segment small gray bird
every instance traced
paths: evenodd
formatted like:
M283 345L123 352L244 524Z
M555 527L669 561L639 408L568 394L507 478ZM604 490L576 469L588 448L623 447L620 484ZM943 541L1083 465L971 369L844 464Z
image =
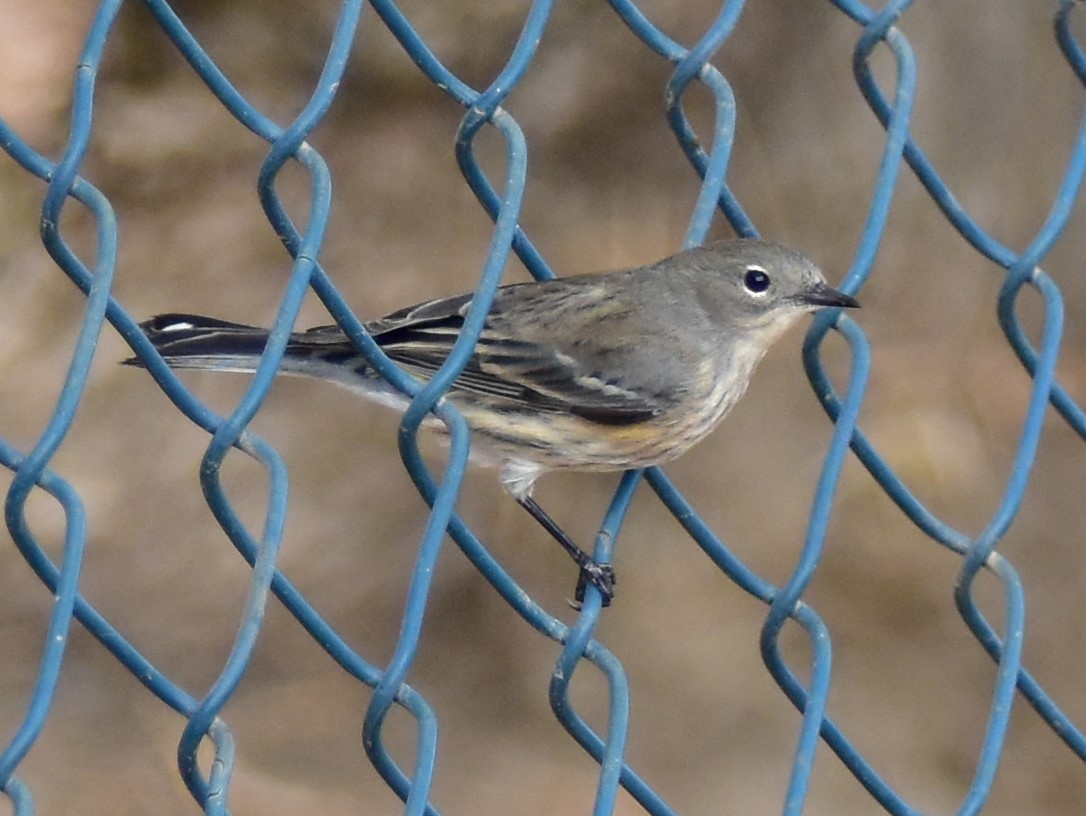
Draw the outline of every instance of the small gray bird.
M606 605L613 595L613 572L578 548L530 496L537 477L550 470L614 471L658 465L676 458L708 434L743 394L757 364L768 349L800 315L825 307L858 307L856 300L830 287L815 263L785 246L741 238L685 250L650 265L606 273L506 285L498 289L473 355L447 394L472 429L472 458L499 467L503 487L564 547L581 569L576 598L582 600L587 582L599 588ZM167 364L174 368L254 372L268 339L265 329L188 314L165 314L140 325ZM461 330L474 294L420 303L365 325L369 333L390 358L419 379L428 380L446 359ZM366 397L403 408L408 400L373 372L340 328L334 324L291 335L279 371L329 380ZM124 362L142 366L137 357Z

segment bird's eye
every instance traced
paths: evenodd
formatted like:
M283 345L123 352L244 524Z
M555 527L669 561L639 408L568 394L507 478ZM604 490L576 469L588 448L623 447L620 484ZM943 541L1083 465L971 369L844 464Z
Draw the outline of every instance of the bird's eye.
M763 268L751 266L747 268L744 278L744 286L750 292L756 294L760 294L765 292L769 288L771 281L769 276Z

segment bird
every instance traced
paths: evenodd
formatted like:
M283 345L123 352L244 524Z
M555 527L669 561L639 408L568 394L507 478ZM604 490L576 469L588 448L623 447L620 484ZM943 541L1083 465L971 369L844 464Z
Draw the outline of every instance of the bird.
M650 264L613 271L499 285L470 359L444 395L462 414L471 431L471 459L477 463L498 468L501 485L567 552L580 569L575 599L581 603L589 583L598 589L605 607L614 598L614 568L594 562L531 497L537 478L550 471L615 471L644 468L673 461L710 433L744 394L757 365L769 348L804 314L823 308L856 308L860 304L849 295L830 287L818 266L806 256L782 244L748 238L719 241L681 251ZM170 368L255 372L269 337L266 329L194 314L171 313L154 316L139 326ZM388 357L421 381L427 381L445 361L462 330L476 293L421 302L365 324L366 330ZM410 399L377 374L337 324L291 333L278 372L326 380L372 400L403 409ZM144 360L132 356L123 363L143 367ZM443 427L434 416L426 424Z

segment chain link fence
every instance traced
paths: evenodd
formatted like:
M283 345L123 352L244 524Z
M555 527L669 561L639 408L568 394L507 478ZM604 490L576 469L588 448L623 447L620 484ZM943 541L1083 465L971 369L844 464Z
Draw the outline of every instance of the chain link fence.
M438 398L467 356L454 355L429 387L420 390L387 360L363 329L345 293L353 274L342 257L323 250L330 229L334 232L333 167L350 165L337 141L334 156L319 150L322 129L357 114L338 104L343 85L382 104L381 92L404 95L418 108L456 107L455 161L471 195L490 222L475 287L491 294L513 257L538 279L552 275L531 225L547 217L531 204L534 156L564 143L605 158L590 170L582 168L586 184L638 167L608 166L605 149L600 155L593 139L640 138L625 123L612 121L594 136L589 102L587 125L563 129L560 114L576 105L555 93L530 96L549 84L572 96L592 78L579 78L577 15L585 15L582 48L592 51L591 35L603 25L616 31L641 66L623 81L650 84L663 101L650 115L664 118L671 141L655 140L646 149L682 155L697 186L687 210L685 246L707 241L713 225L726 223L732 233L753 236L761 220L731 178L744 176L731 159L743 144L743 116L747 104L758 122L759 99L745 100L742 81L730 81L729 53L757 63L744 51L744 23L754 15L740 1L706 13L697 36L682 41L668 32L689 24L658 5L610 0L609 5L579 4L562 16L554 3L502 4L489 13L500 18L502 37L475 25L494 21L483 12L456 28L457 71L441 55L451 36L433 12L381 0L345 0L332 20L330 9L271 11L267 27L257 32L305 53L324 42L323 67L301 104L300 79L283 80L256 96L234 81L220 65L235 40L242 56L252 28L230 29L232 3L211 11L196 4L100 2L88 26L75 67L69 130L55 150L39 150L3 109L13 102L0 100L0 138L10 166L3 172L38 178L46 192L40 204L40 238L56 269L82 294L59 390L44 413L40 401L12 402L6 391L0 426L0 462L11 472L5 498L7 582L32 583L26 565L53 596L33 678L23 678L18 715L7 694L0 780L14 814L34 813L35 797L48 794L25 781L21 769L48 728L59 685L64 683L75 619L141 688L184 719L177 751L179 774L192 798L207 813L227 813L237 763L244 762L248 743L233 731L225 711L248 682L266 620L284 608L326 656L306 660L327 671L328 659L368 692L354 695L356 709L337 715L361 729L361 743L337 746L361 765L361 751L407 814L442 813L440 718L432 695L414 679L426 628L442 616L434 607L443 546L450 538L500 599L505 613L529 624L516 630L522 642L531 631L558 644L548 695L553 714L580 748L596 761L592 789L546 812L680 812L631 756L630 733L637 733L632 682L604 633L608 617L624 615L622 585L614 608L604 611L591 601L578 614L536 600L536 592L482 542L489 537L463 508L469 440L461 418ZM943 576L953 573L953 602L966 630L991 658L988 678L956 693L987 702L972 754L957 756L958 802L938 805L962 814L1000 807L1000 782L1013 714L1032 708L1031 723L1041 723L1080 773L1086 739L1048 687L1025 667L1027 584L1000 546L1013 534L1042 455L1042 428L1060 423L1056 444L1078 457L1086 418L1073 393L1084 380L1069 344L1059 277L1071 277L1076 259L1052 254L1071 220L1086 166L1086 122L1074 133L1050 135L1063 158L1044 211L1028 214L1038 224L1012 241L997 240L989 205L968 208L952 191L952 174L928 158L913 107L922 97L924 63L909 42L910 2L892 2L881 10L842 0L813 6L852 40L852 72L866 108L851 108L857 124L880 125L864 131L864 160L872 160L865 220L839 241L852 255L842 282L870 308L860 315L816 318L803 343L803 364L813 392L834 424L811 450L822 449L802 511L809 511L803 541L788 552L788 570L771 579L756 555L728 545L697 503L659 469L625 474L597 527L595 553L625 576L623 546L638 526L631 521L619 534L643 480L702 554L701 573L712 564L715 593L737 588L762 604L759 644L765 670L796 711L773 788L759 786L746 794L760 812L801 813L813 801L819 812L841 812L819 797L818 777L832 751L873 813L930 813L933 804L922 788L919 794L900 786L885 753L870 736L857 743L833 707L832 627L814 600L836 506L862 490L842 483L876 485L904 519L954 558L940 562ZM163 198L133 144L173 138L150 118L124 120L125 93L109 90L110 45L150 37L145 48L125 47L123 58L143 65L153 88L157 61L179 54L204 88L188 85L185 94L209 98L267 148L255 168L260 209L292 261L289 273L262 277L273 339L266 361L236 398L201 397L160 362L136 325L152 310L168 312L181 304L156 301L153 279L116 281L115 270L124 269L126 223L145 226L156 214L140 210L140 195ZM66 475L63 446L80 435L79 407L95 380L96 348L114 331L146 361L156 382L179 411L211 437L200 442L199 486L223 534L249 566L243 609L234 608L238 629L212 675L195 677L160 667L155 645L141 647L80 576L94 542L95 497L102 494L87 476ZM303 588L288 577L281 546L290 546L288 508L308 500L296 494L288 501L288 475L293 473L272 434L252 429L261 420L287 334L319 305L392 383L416 397L399 428L399 454L429 513L415 536L410 577L390 588L400 600L399 620L385 622L399 637L382 648L358 648L351 620L335 622L320 610L320 581ZM994 401L1013 378L1020 408L1004 426L1007 449L998 477L986 473L996 499L984 513L963 514L910 465L905 453L886 450L860 419L870 384L878 381L878 347L860 327L878 322L891 291L878 289L879 274L911 275L903 266L884 268L885 237L893 231L895 200L918 201L916 181L950 227L957 250L983 260L998 290L961 290L974 298L970 319L997 324L1021 366L990 383ZM1074 31L1082 13L1070 0L1049 5L1055 38L1028 47L1056 53L1081 102L1086 57ZM435 411L451 430L451 447L439 467L424 460L416 432L428 412ZM836 199L835 178L857 172L839 161L804 159L821 178L817 192L802 194L809 209ZM232 463L243 453L261 466L263 495L242 501L230 487ZM955 297L963 284L946 268L934 284L928 277L917 303ZM127 138L95 155L97 116L120 117ZM428 210L426 185L404 182L405 199L423 222L438 222L443 214ZM245 243L211 222L178 240L223 245ZM374 47L396 56L366 79L367 29L380 29L382 39ZM329 567L324 580L339 580L358 570L380 571L380 562L357 550L358 565ZM780 44L798 51L834 41L828 29L798 34ZM84 171L88 165L126 167L112 193ZM150 472L179 449L149 438L142 445ZM774 162L758 186L789 189L788 164ZM489 38L488 53L502 52L501 64L472 62L472 37ZM505 792L480 811L535 812ZM578 696L575 679L596 671L597 698L587 705ZM394 305L442 293L400 291L386 278ZM217 286L241 290L228 298L240 304L253 293L248 284L219 279ZM125 397L106 396L118 405L110 432L123 436ZM766 498L757 513L768 531L780 499ZM438 264L451 237L436 226L432 259ZM807 136L797 132L761 134L764 140L803 144ZM722 738L742 742L754 737L734 721ZM744 464L752 472L771 458L767 444ZM185 22L190 14L211 34L215 51ZM1017 802L1006 812L1059 812L1035 799L1036 810ZM361 136L356 149L365 152L365 138L409 139L389 124L386 136ZM381 191L363 180L357 195L374 197L381 208ZM1021 78L1036 85L1038 94L1056 82L1048 76ZM18 257L5 258L5 278L20 276ZM678 248L678 234L639 261ZM734 495L724 480L713 487L727 507ZM657 636L682 633L683 623L657 626ZM471 786L484 789L493 775L484 767ZM1082 653L1072 625L1063 648ZM637 648L654 650L653 632L643 631ZM25 422L27 414L48 415L43 428ZM570 238L583 251L599 234ZM278 799L282 812L313 809ZM344 812L370 811L364 801L343 806ZM425 83L409 86L398 76L411 72ZM695 715L706 722L718 714L707 705ZM7 612L14 621L24 608L14 599ZM126 464L101 461L97 474ZM207 14L224 26L215 32L206 26ZM1081 588L1081 569L1064 570ZM1051 535L1075 539L1076 529L1063 529ZM668 620L667 606L652 610L657 619ZM185 175L183 162L162 172ZM297 104L297 115L282 115L283 106ZM50 767L50 774L68 775L69 767ZM947 448L948 458L961 460L959 448ZM527 525L527 518L509 523L512 531ZM908 701L894 707L907 720ZM548 52L552 40L569 48ZM365 460L364 445L349 456ZM12 393L17 397L28 387L23 382Z

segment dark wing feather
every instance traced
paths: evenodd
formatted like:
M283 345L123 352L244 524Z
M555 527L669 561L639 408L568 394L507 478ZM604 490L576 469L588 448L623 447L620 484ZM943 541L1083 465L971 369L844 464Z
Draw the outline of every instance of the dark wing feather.
M629 373L645 371L643 355L650 341L638 335L639 323L629 307L609 302L587 312L584 308L584 285L568 279L542 283L514 284L499 289L472 357L453 385L451 390L497 402L499 407L571 414L604 424L630 424L657 416L669 407L676 396L648 378L632 379ZM365 325L390 358L427 380L446 360L460 334L472 298L471 294L419 304ZM268 338L264 329L195 315L168 313L140 325L163 355L177 359L261 354ZM328 325L291 335L286 355L315 356L330 364L348 363L357 353L338 325ZM588 320L633 320L634 324L613 335L625 341L610 346L596 338L598 327ZM585 335L596 342L583 343Z
M528 309L562 308L564 281L547 284L521 284L500 288L472 357L454 383L453 390L505 402L510 407L574 414L603 424L630 424L660 414L670 403L647 389L633 389L623 386L570 351L562 319L554 323L554 333L536 326L535 337L518 336L516 328L524 323L515 313ZM462 329L472 296L466 295L407 308L366 326L391 359L424 376L431 376L448 356Z

